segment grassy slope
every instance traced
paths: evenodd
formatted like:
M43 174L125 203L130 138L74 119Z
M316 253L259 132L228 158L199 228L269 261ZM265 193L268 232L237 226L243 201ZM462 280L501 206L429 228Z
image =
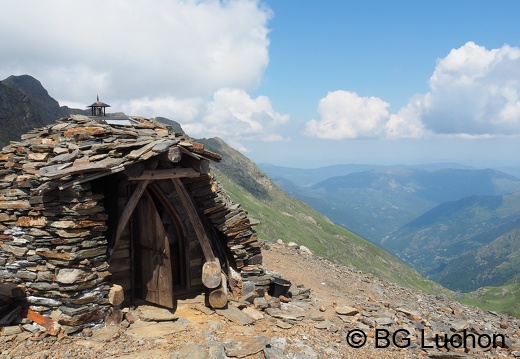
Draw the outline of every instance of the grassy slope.
M235 202L239 203L250 213L251 217L260 220L261 224L256 227L260 238L272 240L281 239L287 242L291 241L307 247L315 254L329 259L335 262L354 267L403 286L420 289L430 292L449 294L451 293L434 282L426 280L415 271L385 251L339 226L335 225L324 216L302 202L288 196L248 159L218 139L201 140L207 148L224 155L223 161L212 166L217 173L217 177L223 186Z
M477 306L483 309L492 310L499 312L504 312L520 318L520 284L518 280L516 282L496 287L483 287L473 292L465 294L457 300L461 302L470 305Z

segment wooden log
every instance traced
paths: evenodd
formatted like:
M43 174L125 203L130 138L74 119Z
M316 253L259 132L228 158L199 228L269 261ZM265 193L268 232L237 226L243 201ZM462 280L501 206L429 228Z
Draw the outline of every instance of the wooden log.
M179 147L171 147L168 152L167 158L173 163L177 163L181 161L182 157L182 153Z
M127 167L125 173L126 173L128 177L138 177L142 175L145 169L144 165L141 163L137 163Z
M172 181L181 201L187 212L189 218L193 226L207 262L214 262L215 258L209 240L206 235L204 227L201 220L198 215L196 208L193 202L186 189L182 183L179 178L173 178Z
M11 298L17 298L24 297L25 295L25 291L24 287L17 284L11 283L0 283L0 295Z
M215 258L215 260L204 263L202 270L202 281L204 285L208 288L216 288L220 285L221 281L221 271L220 264L218 258Z
M218 308L216 309L224 308L227 304L227 296L221 288L213 290L209 293L208 299L209 303L212 308Z
M90 175L87 175L69 182L63 184L58 187L61 190L83 183L92 181L92 180L104 177L125 170L125 166L119 165L114 167L107 171L104 171Z
M228 294L227 287L227 279L224 273L221 273L221 288L211 291L208 298L209 303L212 308L218 308L216 309L224 308L227 304L228 300L227 295Z
M199 173L202 174L207 174L209 171L209 160L203 159L199 159L201 160L191 160L193 169Z
M191 168L173 168L171 169L149 170L145 170L142 175L128 178L130 180L157 180L177 178L192 177L199 177L200 173L195 170Z
M220 264L218 260L215 256L212 250L211 245L205 231L204 227L193 202L182 182L178 179L172 179L175 189L183 205L194 228L205 258L207 263L203 266L203 274L202 278L204 284L210 284L209 288L215 288L219 284L221 279L220 274ZM205 265L207 267L206 272L204 272Z

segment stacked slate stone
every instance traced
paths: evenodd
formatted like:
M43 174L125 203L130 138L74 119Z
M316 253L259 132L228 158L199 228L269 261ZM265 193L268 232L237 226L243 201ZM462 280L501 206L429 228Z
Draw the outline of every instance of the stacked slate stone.
M211 223L217 230L225 236L225 241L228 248L232 254L235 262L236 268L241 270L241 276L244 278L252 277L257 278L261 285L269 285L270 281L266 283L265 276L265 270L262 265L261 243L258 241L257 232L252 228L260 222L248 217L248 213L241 208L240 204L235 204L210 173L209 175L198 179L184 180L189 188L197 203Z
M165 126L138 120L133 127L119 127L97 122L85 116L75 116L69 119L60 119L57 124L34 130L22 136L20 141L12 142L0 152L0 231L0 281L23 284L26 289L28 309L41 315L50 316L68 332L73 332L87 325L91 325L105 318L110 307L107 297L109 289L106 279L108 275L106 227L107 214L103 204L103 195L92 193L89 180L92 172L110 173L166 150L183 139L169 133Z
M171 132L167 127L146 119L130 118L131 126L113 125L96 121L88 117L76 115L40 129L36 129L22 136L20 141L12 142L0 151L0 282L23 284L26 288L27 304L30 310L43 315L50 316L70 332L104 319L110 307L107 297L108 290L107 279L108 275L106 225L108 217L103 202L103 195L93 193L90 184L94 179L124 170L134 164L165 152L175 146L214 160L220 160L220 155L210 152L188 138ZM252 226L257 223L249 219L246 212L232 202L211 175L204 175L190 183L194 195L211 222L227 239L227 246L232 252L237 266L246 275L256 275L261 267L260 245Z
M0 280L24 285L26 289L26 301L29 309L42 315L55 318L66 332L73 332L79 330L86 324L93 324L103 319L108 312L109 304L106 298L110 286L105 282L108 266L106 259L107 242L103 233L107 216L104 212L101 198L92 195L89 184L75 186L58 195L52 192L42 196L29 196L27 189L4 190L4 195L1 199L5 207L7 200L15 204L16 209L2 208L4 220L1 225L8 227L0 237L2 242L0 254ZM16 195L8 197L5 194Z

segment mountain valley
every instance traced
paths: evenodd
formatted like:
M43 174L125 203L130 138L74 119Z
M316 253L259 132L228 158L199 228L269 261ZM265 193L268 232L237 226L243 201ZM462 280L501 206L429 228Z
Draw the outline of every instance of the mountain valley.
M256 227L261 239L273 241L280 239L310 248L314 254L410 288L415 288L452 297L457 294L421 276L418 272L445 285L454 291L466 293L459 299L473 305L482 305L488 309L520 315L518 248L518 206L520 179L514 176L515 168L508 168L506 172L490 169L477 169L457 164L437 164L414 166L341 165L320 169L294 169L262 164L265 173L251 161L218 138L200 140L208 149L223 154L224 160L213 166L227 193L261 223ZM65 113L86 113L87 110L61 108L36 79L25 75L11 77L0 82L0 124L3 144L27 130L55 120ZM176 132L182 132L180 125L165 118L156 119L173 127ZM438 233L450 233L441 238Z

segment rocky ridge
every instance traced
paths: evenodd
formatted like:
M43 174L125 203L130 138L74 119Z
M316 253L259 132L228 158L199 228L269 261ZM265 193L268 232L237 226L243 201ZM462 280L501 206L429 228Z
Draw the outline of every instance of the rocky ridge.
M0 356L7 358L140 358L150 357L163 358L357 358L471 358L520 357L520 319L467 306L445 298L401 287L353 269L334 264L293 243L285 244L280 240L276 243L266 242L264 246L264 263L269 269L281 274L293 283L287 298L253 295L245 302L231 302L227 309L214 311L204 306L202 296L188 300L180 301L175 312L145 305L124 309L124 320L119 324L86 329L80 334L56 337L46 335L37 325L27 322L4 329L0 342ZM496 338L496 349L478 339ZM366 335L366 343L358 348L353 347L362 342L360 335ZM444 344L446 339L452 341L446 348ZM476 339L476 345L472 345L471 336ZM466 336L466 343L458 341ZM385 340L385 329L389 334Z

